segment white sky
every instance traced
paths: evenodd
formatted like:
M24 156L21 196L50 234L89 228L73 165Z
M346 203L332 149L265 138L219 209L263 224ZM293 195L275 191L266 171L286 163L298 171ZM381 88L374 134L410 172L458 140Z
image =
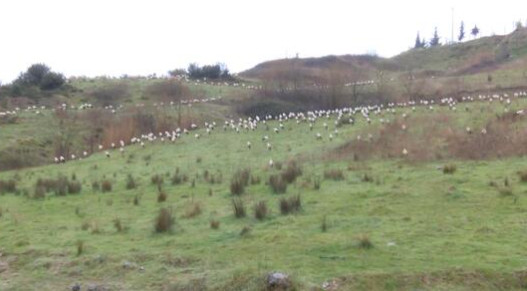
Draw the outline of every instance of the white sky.
M45 63L53 69L66 75L146 75L152 73L165 74L169 69L185 67L192 62L203 64L223 62L234 72L242 71L266 60L295 56L298 52L300 57L322 56L332 54L358 54L373 52L386 57L393 56L413 46L417 30L429 40L436 25L441 36L450 38L452 8L454 8L455 32L457 36L460 21L464 19L467 35L475 23L480 27L482 35L501 34L512 31L514 21L527 22L527 0L479 1L474 0L398 1L381 0L349 1L326 0L322 1L262 0L255 1L215 0L172 1L156 0L0 0L0 82L10 82L33 63Z

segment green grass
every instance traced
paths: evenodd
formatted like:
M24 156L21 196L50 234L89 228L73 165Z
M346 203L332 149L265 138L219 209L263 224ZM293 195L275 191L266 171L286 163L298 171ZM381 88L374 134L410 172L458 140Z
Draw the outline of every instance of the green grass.
M100 283L113 289L154 290L204 284L213 290L254 289L261 287L260 279L269 271L278 270L291 274L299 289L307 289L336 278L356 278L345 281L338 279L342 288L377 289L403 289L423 287L430 289L473 289L471 273L486 274L492 278L476 281L480 289L492 289L493 283L525 269L525 220L527 184L519 181L516 172L526 169L527 158L513 158L489 161L439 161L412 163L397 159L354 162L351 157L338 160L327 159L326 154L368 128L378 128L378 122L368 125L360 119L355 126L343 126L333 141L329 141L320 120L310 132L307 124L286 123L286 129L278 134L260 127L256 131L238 134L218 128L209 136L201 129L201 140L195 140L192 133L174 144L148 144L144 150L138 146L127 147L123 156L116 150L108 160L102 152L80 161L0 173L0 179L18 178L19 194L0 195L0 261L9 261L9 270L0 273L0 290L26 290L38 287L44 290L64 289L74 283ZM229 186L232 175L239 169L250 167L251 173L265 181L280 170L267 168L270 158L285 165L289 159L298 159L303 173L287 190L287 194L274 194L265 182L248 186L242 197L248 212L246 218L236 219L233 214ZM50 193L44 200L37 200L24 196L24 189L31 196L37 178L55 178L60 174L70 177L74 173L83 186L80 194L57 197ZM434 114L448 114L456 126L477 128L503 110L502 105L474 103L468 113L460 109L456 114L439 107ZM162 207L171 208L176 221L172 231L165 234L154 233L154 220ZM301 195L302 208L299 213L280 215L279 198ZM313 189L313 180L329 169L343 169L344 181L322 180L320 191ZM164 175L163 189L168 195L167 202L157 203L158 188L149 181L154 174ZM113 191L108 193L92 192L91 183L104 179L113 181ZM502 196L489 182L502 180L509 178L512 195ZM264 221L257 220L252 212L257 201L266 201L269 211ZM177 168L190 179L181 185L171 185L170 178ZM429 283L411 279L401 282L398 277L436 276L440 278ZM188 208L197 202L201 207L201 214L188 218L184 217ZM357 237L368 235L373 248L357 247ZM446 176L441 169L445 163L456 163L457 172ZM205 171L221 179L221 183L210 184L202 177ZM411 123L413 119L426 118L426 112L417 110L408 122L418 129L420 125ZM139 186L126 191L127 177L130 173ZM263 135L269 135L273 149L270 153L261 139ZM210 220L220 221L219 229L210 229ZM325 215L328 228L322 233L320 225ZM365 172L372 176L373 182L362 182ZM117 232L115 225L116 218L120 220L123 231ZM324 135L324 141L315 140L316 131ZM248 226L252 230L244 236L239 233ZM523 108L525 101L517 101L513 106ZM132 262L132 268L123 268L123 262ZM451 279L449 274L457 272L462 276ZM82 241L82 253L78 255L78 243ZM251 141L253 149L247 150L246 141ZM139 196L139 206L132 203ZM410 109L399 109L399 114Z

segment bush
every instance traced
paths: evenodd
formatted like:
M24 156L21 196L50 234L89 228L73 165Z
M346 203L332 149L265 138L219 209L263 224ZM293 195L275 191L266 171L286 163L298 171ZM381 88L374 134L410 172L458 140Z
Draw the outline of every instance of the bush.
M444 165L443 169L443 173L446 174L452 174L456 172L457 168L458 167L454 164L447 164L449 165Z
M159 233L166 232L170 231L171 230L174 223L174 219L172 216L172 212L165 208L161 208L157 217L156 216L155 225L155 231Z
M286 170L285 168L281 175L282 179L283 180L287 183L292 183L295 181L298 176L302 175L302 170L300 166L294 161L290 161L287 165Z
M280 210L281 214L283 215L287 215L287 214L296 212L300 211L301 207L301 199L300 195L296 195L289 198L281 198L279 202Z
M324 171L324 177L325 179L329 179L337 181L345 179L344 178L343 171L339 169L329 169Z
M101 184L101 188L103 193L107 192L111 192L112 190L112 182L109 180L103 180Z
M254 207L254 214L256 219L261 220L265 219L267 215L268 211L267 205L265 201L261 201L257 203L256 204Z
M283 180L281 176L275 175L271 175L269 178L269 184L272 190L275 194L278 194L285 193L287 189L287 183Z
M135 180L131 174L128 174L126 186L127 191L128 190L135 189L137 186L137 184Z
M244 204L242 200L240 199L233 199L232 202L233 206L234 214L236 218L242 218L246 216L246 212Z

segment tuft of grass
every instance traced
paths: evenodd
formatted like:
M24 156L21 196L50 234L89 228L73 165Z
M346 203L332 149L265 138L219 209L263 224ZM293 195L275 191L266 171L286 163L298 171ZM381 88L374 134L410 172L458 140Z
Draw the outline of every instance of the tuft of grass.
M321 231L323 232L327 232L328 227L327 222L327 218L325 214L322 219L321 227Z
M296 195L288 198L281 198L279 202L279 206L281 214L284 215L297 212L300 211L301 207L301 199L300 195Z
M287 167L282 171L281 176L282 180L289 184L294 182L298 176L302 175L302 170L300 166L296 163L297 162L293 160L289 162L288 161Z
M175 221L175 220L172 215L172 212L170 211L166 208L161 208L158 215L155 220L155 224L154 227L156 232L160 233L167 232L171 230Z
M109 180L103 180L101 183L101 189L103 193L107 192L111 192L112 190L112 182Z
M321 184L321 182L319 178L317 176L315 179L314 177L313 184L313 189L316 190L320 190Z
M84 250L84 242L82 240L78 240L76 244L77 248L77 256L79 256L83 254Z
M82 189L82 185L80 182L76 181L71 181L67 183L67 187L69 195L70 194L76 194L80 193Z
M137 196L135 196L133 200L133 204L136 206L140 205L139 204L139 197Z
M256 203L254 207L254 214L256 219L261 220L265 219L268 213L267 203L264 201L260 201Z
M456 172L457 168L458 167L454 164L448 164L443 166L443 173L446 174L452 174Z
M83 221L83 223L81 225L81 230L85 231L89 229L90 227L90 223L87 221Z
M118 218L116 218L113 220L113 224L117 232L122 232L124 230L120 219Z
M220 225L220 222L217 220L213 220L215 219L211 220L210 221L210 227L213 229L219 229Z
M128 174L127 179L126 185L126 189L129 190L137 188L137 184L135 180L131 174Z
M356 246L361 249L370 249L374 247L374 246L370 239L368 235L364 234L362 234L356 237L357 244L356 245Z
M501 196L505 197L509 196L513 196L514 195L512 189L509 187L502 187L498 189L498 191L500 195Z
M161 190L158 192L157 201L159 203L165 202L167 198L167 194L162 190Z
M324 171L324 178L336 181L339 181L344 179L344 175L342 170L340 169L328 169Z
M92 191L97 192L99 191L101 187L100 186L99 182L98 181L94 181L93 183L92 181Z
M242 218L246 216L246 211L245 206L242 199L237 198L236 199L232 199L232 202L234 214L236 218Z
M286 192L287 190L287 184L285 180L284 181L280 175L271 175L269 178L269 185L274 193L277 194L281 194Z
M45 198L46 194L46 188L44 186L36 185L34 193L33 198L37 199L41 199Z
M243 170L238 170L233 176L231 180L230 188L232 196L233 195L238 195L236 196L242 195L245 191L245 187L248 186L249 182L250 174L250 169L241 169Z
M201 214L202 212L201 204L198 202L194 202L187 206L184 216L186 218L193 218Z
M364 182L373 182L374 179L373 178L370 174L366 173L362 176L362 179L360 179Z
M17 182L13 179L5 181L1 180L0 181L0 194L11 193L16 193L17 191Z
M522 171L518 172L518 176L519 176L521 182L527 182L527 170Z
M260 177L258 176L252 175L251 178L251 183L252 185L256 185L261 183Z
M151 183L155 185L156 185L160 186L159 185L163 184L164 180L162 175L156 174L151 177Z
M240 234L240 236L246 236L251 232L251 228L248 226L244 226L241 231Z

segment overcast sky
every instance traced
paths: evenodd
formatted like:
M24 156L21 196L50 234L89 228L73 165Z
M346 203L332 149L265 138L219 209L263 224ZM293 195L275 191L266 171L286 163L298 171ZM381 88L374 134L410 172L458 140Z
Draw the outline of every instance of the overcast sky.
M412 47L417 31L429 40L436 25L443 42L451 38L452 7L454 9L455 35L458 34L460 20L464 20L467 31L477 23L483 35L510 33L513 29L513 23L518 20L527 22L527 1L513 0L489 1L464 0L408 1L371 0L361 1L339 1L335 0L313 1L263 0L254 1L216 0L169 1L157 0L140 1L127 0L1 0L0 29L0 82L9 83L32 63L45 63L53 69L66 75L146 75L152 73L165 74L169 69L186 67L192 62L203 64L223 62L234 72L243 71L263 61L294 56L307 57L328 55L376 53L387 58Z

